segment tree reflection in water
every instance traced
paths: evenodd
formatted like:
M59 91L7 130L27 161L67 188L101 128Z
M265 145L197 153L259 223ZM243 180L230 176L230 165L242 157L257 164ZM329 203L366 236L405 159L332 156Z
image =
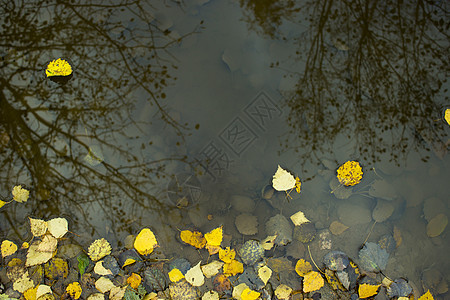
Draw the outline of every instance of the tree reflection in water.
M324 153L332 152L336 145L351 144L354 158L363 160L369 164L382 160L389 160L400 164L411 150L432 149L440 157L446 154L449 145L446 124L436 120L442 117L444 105L448 100L445 86L449 70L447 10L443 1L315 1L299 2L294 6L289 2L284 6L285 1L262 2L253 6L250 1L241 1L242 6L253 11L255 22L261 19L261 13L279 15L281 10L288 12L284 19L304 25L302 17L291 12L298 12L307 17L307 30L287 39L298 44L298 50L292 54L296 60L304 62L304 69L293 70L279 62L274 63L275 67L288 69L286 76L293 77L297 83L294 90L282 91L287 99L286 104L290 109L288 120L291 129L283 142L284 149L293 149L301 154L301 162L314 161ZM266 34L271 32L262 21L261 27ZM421 151L423 161L428 159L429 153Z
M4 198L16 183L27 185L32 190L31 199L26 205L12 205L2 211L2 228L14 227L23 222L28 214L42 219L69 213L75 221L88 222L87 218L76 219L95 202L108 218L105 223L117 230L125 230L132 216L122 214L122 205L132 205L140 212L150 209L163 211L165 207L159 199L161 188L155 189L156 179L166 176L165 163L173 161L185 162L183 154L148 160L148 128L166 123L165 134L177 143L189 129L186 124L180 124L164 108L164 88L173 81L170 72L174 67L168 48L183 38L171 38L170 31L159 29L153 19L154 9L147 1L3 1L0 10L2 17L0 50L2 56L0 82L1 184ZM74 70L74 77L64 86L49 82L43 73L47 62L59 57L69 58ZM152 121L137 121L137 96L146 98L153 108L154 114ZM96 167L83 159L94 145L109 158ZM137 138L143 135L147 140ZM141 143L141 149L135 149Z

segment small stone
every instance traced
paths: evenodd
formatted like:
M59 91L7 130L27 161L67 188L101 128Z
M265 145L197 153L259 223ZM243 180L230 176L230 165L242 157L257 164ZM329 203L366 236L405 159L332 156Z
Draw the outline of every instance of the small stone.
M351 226L368 223L372 221L371 211L366 207L362 204L355 201L345 202L339 205L337 212L340 221L347 226L351 227Z
M385 200L379 199L378 198L377 204L372 213L372 217L376 222L380 223L386 221L392 214L395 208L393 204Z
M271 185L267 185L262 189L261 194L262 198L267 200L271 199L274 194L275 190L274 189Z
M312 223L308 222L309 223L304 223L299 226L295 226L294 229L294 238L299 241L303 243L307 243L312 241L315 237L317 233L317 231L315 227Z
M233 208L239 212L244 213L249 213L253 212L255 208L255 204L253 200L250 198L246 196L240 195L235 195L231 196L231 205Z
M441 213L436 216L428 223L427 228L427 235L430 237L436 237L440 235L444 230L448 224L448 220L447 216Z
M257 227L258 225L257 217L249 214L242 214L238 216L237 216L235 220L235 224L239 232L244 235L255 235L258 231Z
M349 228L349 227L345 225L338 221L333 221L330 225L329 229L330 231L333 235L339 235L341 234Z

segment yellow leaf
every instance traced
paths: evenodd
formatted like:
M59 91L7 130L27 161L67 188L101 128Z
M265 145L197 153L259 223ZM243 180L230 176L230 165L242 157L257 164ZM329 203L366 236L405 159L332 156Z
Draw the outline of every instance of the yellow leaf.
M445 120L448 124L449 126L450 124L450 109L446 109L445 111L445 115L444 116Z
M276 172L273 177L272 184L273 188L278 191L286 191L292 189L296 186L296 180L292 174L287 171L283 169L278 165L278 168Z
M221 244L223 236L223 231L222 226L219 227L205 234L204 236L206 240L208 245L213 246L217 246L218 248Z
M303 284L303 290L305 293L318 290L324 285L324 280L319 272L311 271L310 272L304 275Z
M247 288L242 291L241 295L240 295L242 300L255 300L259 298L260 294L261 293L252 290L248 288Z
M229 263L227 263L223 265L223 273L227 276L233 276L239 273L243 273L244 269L243 268L243 264L240 262L236 260L233 260Z
M60 258L53 258L52 260L44 264L44 273L47 278L51 280L56 280L62 278L66 278L68 275L68 263L64 260Z
M359 297L363 299L366 298L376 295L378 291L378 289L381 285L362 284L360 284L358 290Z
M295 186L297 193L300 193L301 189L301 182L299 178L300 177L296 177L295 179L296 181Z
M55 238L60 238L64 236L68 231L68 221L64 218L56 218L52 219L47 222L48 230Z
M169 277L169 279L173 282L177 282L185 277L179 269L175 268L168 273Z
M249 287L244 283L241 283L233 288L232 297L239 300L243 291Z
M201 260L197 265L188 270L185 275L185 278L187 282L194 286L200 286L204 284L204 276L201 270L200 266Z
M283 300L285 299L289 299L290 295L292 291L292 288L286 285L282 284L281 284L276 288L275 293L276 297L277 295L277 299Z
M14 200L20 203L25 202L27 202L29 195L29 191L25 189L23 189L21 185L17 185L19 186L15 186L12 191L13 199Z
M31 288L25 291L23 294L26 300L35 300L38 298L36 297L38 286L39 288L39 285L33 288Z
M48 63L47 67L45 72L47 77L56 76L69 76L72 72L72 68L70 64L65 60L60 58L57 59L52 61Z
M230 247L228 247L224 249L221 248L219 251L219 258L226 263L230 263L234 260L236 253L234 249L230 249Z
M129 258L127 258L122 267L123 268L126 266L133 264L135 261L136 263L136 260Z
M206 240L201 232L195 231L192 232L188 230L183 230L185 231L181 231L180 236L181 240L186 243L199 249L201 249L205 246L206 242Z
M143 228L140 232L136 238L134 243L134 247L137 251L139 253L142 255L148 255L152 253L154 248L158 245L157 244L156 238L153 232L148 228Z
M3 258L10 255L14 254L17 250L18 248L16 244L8 240L4 240L1 244L1 250L2 256Z
M434 299L432 295L428 289L427 292L417 299L420 300L434 300ZM448 110L449 112L450 110L450 109L447 109L446 114ZM450 111L449 114L450 115ZM450 118L450 116L448 117Z
M260 279L265 283L263 284L267 284L272 274L272 270L267 266L263 266L258 269L258 275Z
M79 283L78 282L75 282L71 283L67 286L66 291L70 296L71 298L76 299L80 298L82 291L82 289Z
M271 236L267 236L263 241L262 239L261 244L265 250L269 250L273 248L275 239L276 239L277 235L273 235Z
M304 276L311 271L312 271L312 267L311 264L303 259L301 259L297 261L295 268L295 270L299 276L303 277Z
M337 171L337 177L340 183L346 186L353 186L357 184L361 181L363 174L363 172L360 164L356 161L347 161L347 162L340 166Z
M33 288L34 286L33 280L32 280L28 277L28 273L24 273L21 278L17 279L13 284L13 289L19 292L19 293L23 293L27 290Z
M88 254L92 261L97 261L111 253L111 246L107 240L103 238L95 240L89 247L88 250Z
M127 282L133 289L137 289L141 283L142 279L141 276L135 273L133 273L127 278ZM170 277L170 273L169 271L169 275Z
M7 202L0 200L0 208L4 206L6 204L10 202Z
M304 223L311 222L305 216L303 212L299 211L297 213L293 214L290 218L292 222L293 222L295 226L299 226Z
M38 219L29 218L30 224L31 232L34 237L39 237L45 234L48 228L47 222L42 220Z

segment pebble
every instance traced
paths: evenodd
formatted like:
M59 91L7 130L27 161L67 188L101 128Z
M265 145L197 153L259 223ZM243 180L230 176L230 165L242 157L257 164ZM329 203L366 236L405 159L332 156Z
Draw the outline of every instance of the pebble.
M372 213L372 217L376 222L380 223L386 221L392 214L395 208L393 204L387 201L382 199L378 199L377 204Z
M446 210L446 207L444 203L441 199L434 197L432 197L425 200L423 210L425 218L428 222L440 213L441 213Z
M255 204L254 200L249 197L241 195L235 195L231 196L231 206L237 211L243 213L249 213L253 212L255 208Z

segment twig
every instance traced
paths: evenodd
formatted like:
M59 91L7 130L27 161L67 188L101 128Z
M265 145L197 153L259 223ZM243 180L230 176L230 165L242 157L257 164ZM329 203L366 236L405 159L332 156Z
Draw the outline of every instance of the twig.
M325 275L325 274L317 265L312 257L310 250L309 244L307 248L308 248L309 255L311 260L315 266L321 273Z
M369 232L369 233L366 238L362 245L364 245L367 241L371 234L375 225L377 222L378 221L375 221L372 226Z

